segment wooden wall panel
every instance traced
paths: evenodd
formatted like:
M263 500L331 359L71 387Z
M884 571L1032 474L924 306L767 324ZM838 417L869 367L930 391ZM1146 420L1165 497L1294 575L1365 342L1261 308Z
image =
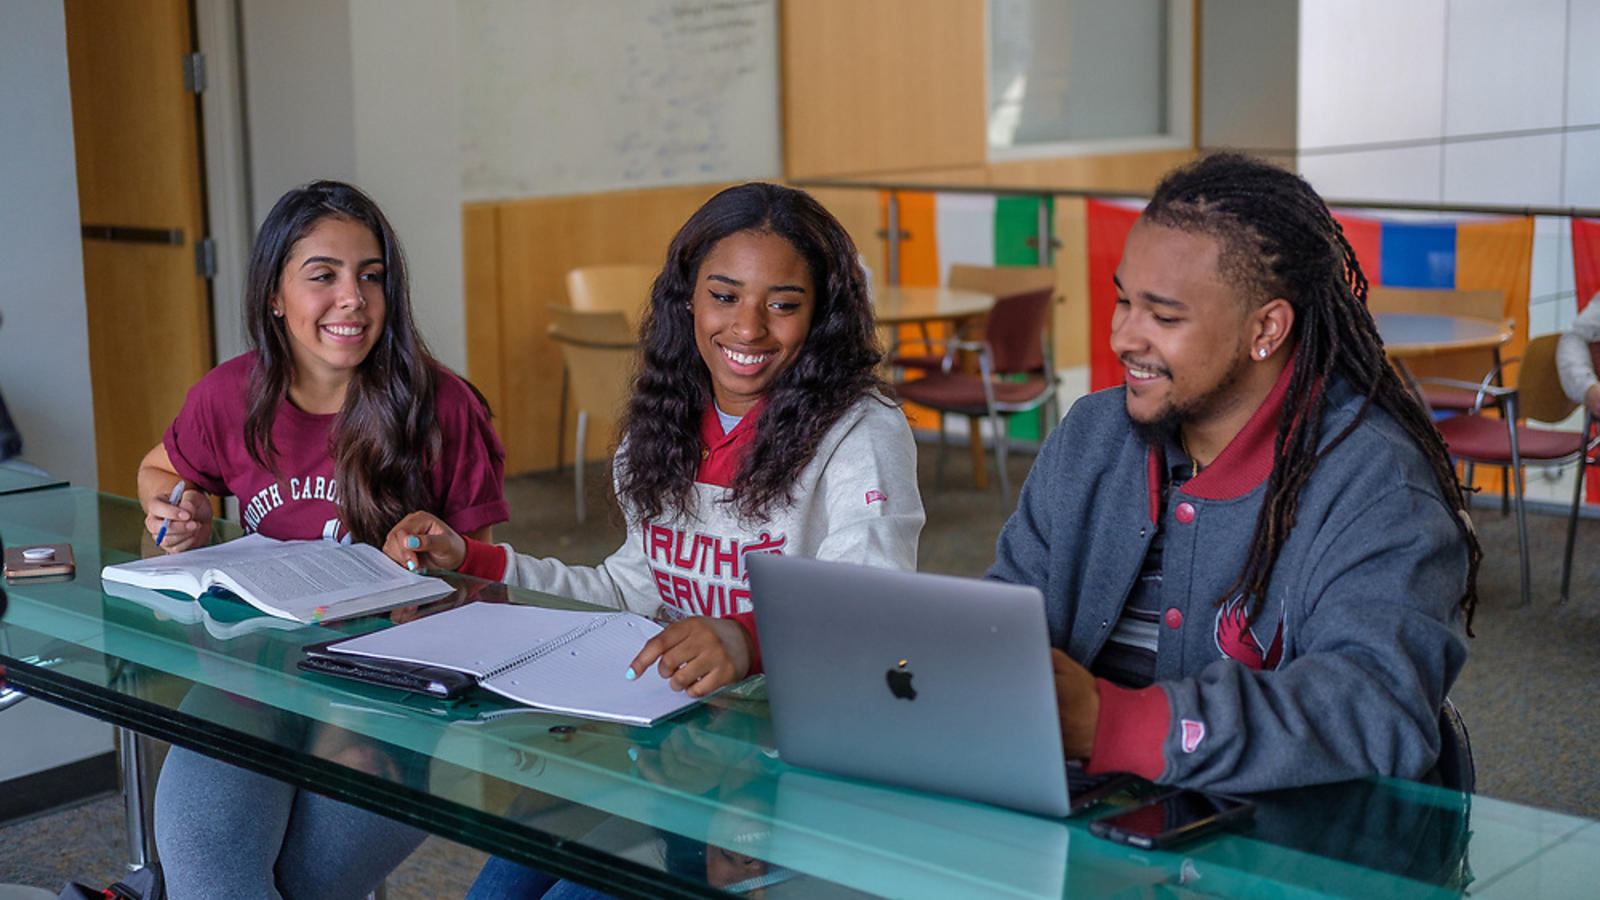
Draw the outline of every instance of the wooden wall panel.
M1055 263L1060 301L1054 308L1053 331L1056 369L1089 365L1088 325L1089 321L1086 201L1080 198L1063 197L1056 199L1054 233L1061 246L1056 252Z
M781 36L785 170L789 178L853 176L982 164L985 157L985 4L970 0L805 0L782 3Z
M484 395L497 417L503 415L506 404L500 348L501 319L498 252L499 244L498 204L469 204L463 208L462 229L464 285L464 309L466 332L467 376Z
M627 262L661 265L670 238L694 210L722 186L706 185L474 204L464 214L470 378L489 394L486 381L497 381L496 425L507 450L508 475L556 467L559 441L570 441L576 421L571 411L563 428L560 422L562 365L559 351L546 335L549 304L566 304L564 277L569 268L581 265ZM607 457L615 435L591 428L587 458ZM494 235L492 251L483 245L489 232ZM572 455L569 449L558 457L569 464Z
M1020 160L991 163L988 168L991 184L1009 186L1047 186L1141 193L1150 193L1165 172L1194 158L1194 151L1187 149L1115 154Z

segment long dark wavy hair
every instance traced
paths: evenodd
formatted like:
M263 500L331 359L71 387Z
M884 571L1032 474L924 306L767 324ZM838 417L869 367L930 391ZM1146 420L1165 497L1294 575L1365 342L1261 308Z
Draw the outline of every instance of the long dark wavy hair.
M1341 226L1305 180L1267 162L1237 153L1217 153L1167 174L1142 215L1152 223L1211 236L1219 242L1221 275L1253 292L1258 301L1282 296L1294 310L1293 334L1299 341L1275 441L1274 464L1242 574L1218 604L1243 592L1250 621L1259 612L1277 556L1295 522L1299 494L1318 463L1358 426L1373 403L1389 414L1425 454L1442 494L1470 551L1466 590L1460 600L1469 633L1476 602L1477 571L1483 554L1467 515L1466 495L1442 440L1426 411L1388 362L1367 304L1368 283ZM1318 451L1327 403L1324 388L1333 374L1347 380L1365 399L1355 419Z
M375 345L355 371L330 436L342 518L354 540L379 544L395 522L412 510L433 508L427 472L440 450L441 439L435 415L436 364L414 324L404 254L392 227L374 202L357 188L340 182L317 181L284 193L268 214L257 235L248 269L245 310L248 334L256 356L256 369L246 398L245 441L252 461L277 475L271 426L293 380L294 366L286 320L272 314L273 300L280 290L282 273L295 245L325 219L346 219L368 227L382 248L385 324Z
M876 368L882 358L864 273L854 243L839 222L804 191L765 183L748 183L720 191L691 216L670 242L664 267L655 280L642 326L640 364L620 430L626 445L626 461L619 474L619 499L644 520L692 509L693 484L701 461L700 422L713 391L710 374L697 349L694 321L689 308L703 260L722 239L741 232L769 233L787 240L808 264L816 294L810 329L797 357L774 381L765 398L751 446L727 499L740 517L750 521L793 502L793 484L831 426L862 396L883 386Z

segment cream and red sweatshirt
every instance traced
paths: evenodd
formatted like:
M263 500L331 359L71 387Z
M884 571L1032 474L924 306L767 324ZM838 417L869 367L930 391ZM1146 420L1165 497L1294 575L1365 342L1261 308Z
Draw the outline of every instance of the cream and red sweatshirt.
M702 421L703 458L690 508L647 522L625 510L627 534L624 544L597 566L576 566L515 552L508 544L490 545L470 541L461 572L644 615L732 617L755 636L745 560L752 553L776 553L908 570L915 570L918 541L925 517L916 478L916 449L904 413L871 394L851 406L825 435L814 455L795 480L792 504L770 512L759 522L741 522L724 499L752 438L759 410L747 414L727 435L709 403ZM615 458L616 469L627 465L625 443Z

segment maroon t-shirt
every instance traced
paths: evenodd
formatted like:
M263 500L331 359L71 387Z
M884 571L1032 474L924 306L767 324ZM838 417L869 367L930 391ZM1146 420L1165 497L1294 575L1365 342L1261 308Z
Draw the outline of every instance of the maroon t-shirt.
M338 512L339 486L335 478L329 436L336 414L312 415L297 408L285 398L278 408L272 431L277 476L253 463L244 440L245 399L256 357L249 352L217 366L190 389L182 409L164 436L164 446L177 472L192 485L211 493L238 497L244 529L279 539L350 539ZM481 403L458 375L439 368L434 410L441 435L441 451L429 475L435 508L429 510L462 533L509 520L509 509L502 492L505 451Z

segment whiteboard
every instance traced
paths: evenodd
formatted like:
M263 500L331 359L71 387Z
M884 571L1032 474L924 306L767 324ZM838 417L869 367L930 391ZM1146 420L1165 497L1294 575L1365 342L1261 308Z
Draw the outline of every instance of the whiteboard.
M463 196L468 202L658 186L774 178L780 174L777 0L458 0L458 24Z

